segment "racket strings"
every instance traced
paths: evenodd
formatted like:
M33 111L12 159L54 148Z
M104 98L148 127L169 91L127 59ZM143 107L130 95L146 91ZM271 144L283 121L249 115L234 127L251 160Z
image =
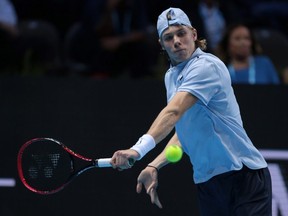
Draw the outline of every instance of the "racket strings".
M66 182L69 177L74 170L74 166L73 159L62 147L56 144L50 144L48 145L41 145L33 144L26 148L22 156L22 165L23 175L27 184L32 187L41 190L48 191L59 187Z
M57 169L61 155L59 153L55 153L53 154L48 154L47 156L43 157L43 155L35 154L31 155L32 161L34 163L31 163L29 168L28 169L29 177L32 179L38 178L41 174L46 178L52 178L54 174L54 171Z
M20 149L18 153L17 163L19 176L23 184L30 190L36 193L46 195L55 193L61 190L76 177L85 171L96 167L96 161L90 158L87 158L74 152L70 149L60 142L51 138L35 138L25 143ZM102 160L102 167L110 166L110 159Z

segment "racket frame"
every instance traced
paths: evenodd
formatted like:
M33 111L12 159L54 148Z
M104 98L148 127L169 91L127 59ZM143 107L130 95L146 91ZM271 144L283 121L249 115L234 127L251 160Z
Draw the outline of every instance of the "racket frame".
M52 138L48 138L44 137L46 138L35 138L30 140L23 144L19 150L17 157L17 164L18 174L22 183L23 183L26 188L35 193L43 195L53 194L58 192L65 188L67 184L69 184L74 178L78 176L82 173L88 170L93 168L112 167L111 163L110 165L111 158L92 159L90 158L84 157L83 155L76 153L70 149L61 142ZM90 162L90 164L83 168L71 174L64 184L52 190L46 191L48 190L38 190L30 185L28 183L25 177L23 172L22 161L22 157L23 153L27 147L33 143L38 142L40 141L51 141L59 145L67 152L68 152L72 160L73 156L84 161L89 162Z

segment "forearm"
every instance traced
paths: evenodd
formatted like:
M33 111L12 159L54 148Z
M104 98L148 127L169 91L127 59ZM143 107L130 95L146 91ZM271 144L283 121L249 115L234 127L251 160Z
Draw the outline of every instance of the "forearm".
M173 129L178 121L186 110L190 108L194 104L195 104L197 100L194 96L187 92L178 92L169 103L159 114L155 120L146 134L141 137L135 145L130 148L136 151L140 154L138 161L147 153L154 148L156 144L160 143Z
M172 109L167 107L163 109L155 120L148 131L147 134L150 134L154 139L156 144L160 142L172 131L175 126L176 123L180 117L179 113L174 109Z

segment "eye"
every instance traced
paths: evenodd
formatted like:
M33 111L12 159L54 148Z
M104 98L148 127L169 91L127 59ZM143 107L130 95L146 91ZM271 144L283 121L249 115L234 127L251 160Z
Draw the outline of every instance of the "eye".
M172 40L173 38L173 36L171 35L165 35L163 38L163 40L167 42Z
M182 37L186 35L186 31L182 30L178 32L177 35L178 37Z

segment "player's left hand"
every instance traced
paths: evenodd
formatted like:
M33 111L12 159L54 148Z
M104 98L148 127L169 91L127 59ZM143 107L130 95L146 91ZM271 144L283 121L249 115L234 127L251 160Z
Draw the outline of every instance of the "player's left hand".
M136 189L137 193L141 193L143 186L144 185L147 195L148 193L151 199L151 203L155 204L160 208L162 208L162 205L160 201L156 190L158 186L158 173L156 169L155 168L147 167L139 174L137 181L137 185Z

